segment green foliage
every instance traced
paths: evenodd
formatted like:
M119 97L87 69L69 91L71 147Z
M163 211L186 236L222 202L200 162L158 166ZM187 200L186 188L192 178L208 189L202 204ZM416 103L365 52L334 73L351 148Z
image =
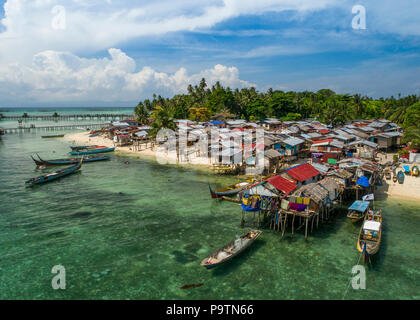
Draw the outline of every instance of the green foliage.
M412 95L405 97L375 99L357 94L352 96L347 94L338 94L329 89L323 89L316 92L303 91L303 92L284 91L269 89L264 93L260 93L253 87L232 90L228 87L224 87L217 81L210 89L203 77L199 85L189 85L187 94L176 95L169 99L154 95L152 100L147 99L139 103L135 110L136 119L145 123L151 112L153 122L158 127L163 123L167 122L166 118L181 119L206 119L215 114L221 114L251 121L263 120L272 116L284 121L294 121L302 119L312 118L331 125L343 124L349 120L360 119L385 118L404 126L406 132L403 141L410 142L420 145L420 102L419 97ZM170 113L164 115L162 109Z
M420 101L407 108L404 117L403 128L404 126L405 132L402 141L411 144L411 146L416 148L420 147Z
M144 124L148 122L149 117L149 113L144 103L140 102L139 102L134 111L135 119L141 123Z

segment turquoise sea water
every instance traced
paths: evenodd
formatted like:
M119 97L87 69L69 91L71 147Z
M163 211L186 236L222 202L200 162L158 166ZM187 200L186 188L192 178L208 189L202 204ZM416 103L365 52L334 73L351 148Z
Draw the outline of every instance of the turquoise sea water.
M303 231L299 231L292 237L289 232L283 241L278 234L266 229L250 249L230 262L209 271L199 266L201 259L252 227L249 215L245 229L240 226L241 210L237 204L210 199L207 183L222 186L238 180L234 177L218 176L204 170L174 166L162 166L153 161L114 153L111 161L85 164L81 172L54 182L33 188L24 188L24 181L40 174L28 155L37 152L46 159L66 156L70 143L63 139L41 139L41 133L8 134L0 144L0 299L342 299L345 294L345 299L419 299L420 257L419 233L420 227L420 205L414 202L386 199L376 202L376 206L384 210L384 235L380 252L367 272L366 290L347 289L352 275L351 271L359 257L355 246L360 225L353 225L341 211L332 221L320 226L305 242ZM53 265L62 264L66 270L66 290L53 290L51 285ZM202 287L180 290L181 285L203 283Z

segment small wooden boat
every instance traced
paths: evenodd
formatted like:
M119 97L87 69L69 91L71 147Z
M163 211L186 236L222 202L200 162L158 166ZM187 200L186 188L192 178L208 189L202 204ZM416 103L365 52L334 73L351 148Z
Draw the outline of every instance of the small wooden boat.
M356 200L348 209L348 212L347 217L351 219L353 223L357 222L363 219L364 219L365 216L369 208L370 203L367 201Z
M64 134L60 134L58 135L54 135L42 136L42 138L57 138L64 137Z
M94 134L90 134L89 137L95 137L100 135L100 133L92 133Z
M262 231L256 230L251 230L251 231L235 240L213 253L202 261L200 265L208 269L215 267L231 259L236 256L247 248L261 235Z
M407 175L411 175L411 173L410 169L408 165L404 165L403 167L405 175L406 174Z
M71 155L86 155L91 154L102 153L113 152L115 149L115 147L110 147L112 148L101 148L87 149L75 151L70 152Z
M386 168L385 171L385 176L386 180L391 180L391 172L389 168Z
M396 183L397 181L397 177L394 173L393 178L393 182Z
M220 198L224 196L231 196L236 195L236 194L250 186L250 185L256 181L255 179L249 179L245 181L240 183L235 184L222 188L213 191L210 185L209 186L210 193L212 198Z
M415 166L412 166L411 171L411 175L414 176L418 176L419 174L419 167L417 165L413 165Z
M87 145L85 146L73 146L69 147L74 151L77 151L87 149L92 149L103 148L107 148L106 146L92 145Z
M32 186L34 185L46 183L74 173L80 169L82 165L83 159L81 159L79 163L69 167L59 170L55 171L51 173L34 178L27 180L25 183L26 186Z
M403 171L400 171L397 173L397 177L399 184L403 184L404 182L404 175Z
M32 160L39 166L60 166L65 165L76 164L80 162L81 158L72 158L60 159L48 160L44 160L37 154L39 160L36 159L31 156ZM92 162L108 160L112 157L100 155L98 156L87 156L82 159L84 163L88 162Z
M376 254L379 250L381 242L382 228L382 211L380 210L376 212L370 210L367 214L363 224L360 231L357 244L357 249L363 256L363 260L365 264L368 257Z

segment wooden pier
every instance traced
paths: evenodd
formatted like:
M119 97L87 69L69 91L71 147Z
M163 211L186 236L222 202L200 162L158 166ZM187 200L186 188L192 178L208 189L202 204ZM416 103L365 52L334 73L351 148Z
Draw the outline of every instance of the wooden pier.
M5 134L20 133L24 133L36 131L50 131L65 130L81 128L86 129L99 129L109 124L105 123L99 124L82 124L78 123L80 124L68 125L62 125L44 126L38 127L34 125L29 126L20 126L16 128L4 128L2 129L4 133Z
M33 120L46 121L76 121L80 120L84 121L101 120L117 120L134 119L134 114L82 114L62 115L58 114L48 115L31 115L26 113L21 115L11 116L0 115L0 120L30 120L35 121Z

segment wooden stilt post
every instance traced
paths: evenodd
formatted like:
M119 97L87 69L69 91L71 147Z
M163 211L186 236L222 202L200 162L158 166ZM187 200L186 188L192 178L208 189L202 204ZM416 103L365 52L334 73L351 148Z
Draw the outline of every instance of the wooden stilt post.
M316 213L317 217L317 228L318 230L319 222L319 212Z
M287 219L288 215L289 214L285 213L285 217L283 225L282 236L282 240L284 237L287 223Z
M295 216L297 215L293 214L292 225L292 236L294 233L294 228Z
M308 236L308 218L304 219L306 220L305 223L306 224L305 229L305 240L307 240Z

